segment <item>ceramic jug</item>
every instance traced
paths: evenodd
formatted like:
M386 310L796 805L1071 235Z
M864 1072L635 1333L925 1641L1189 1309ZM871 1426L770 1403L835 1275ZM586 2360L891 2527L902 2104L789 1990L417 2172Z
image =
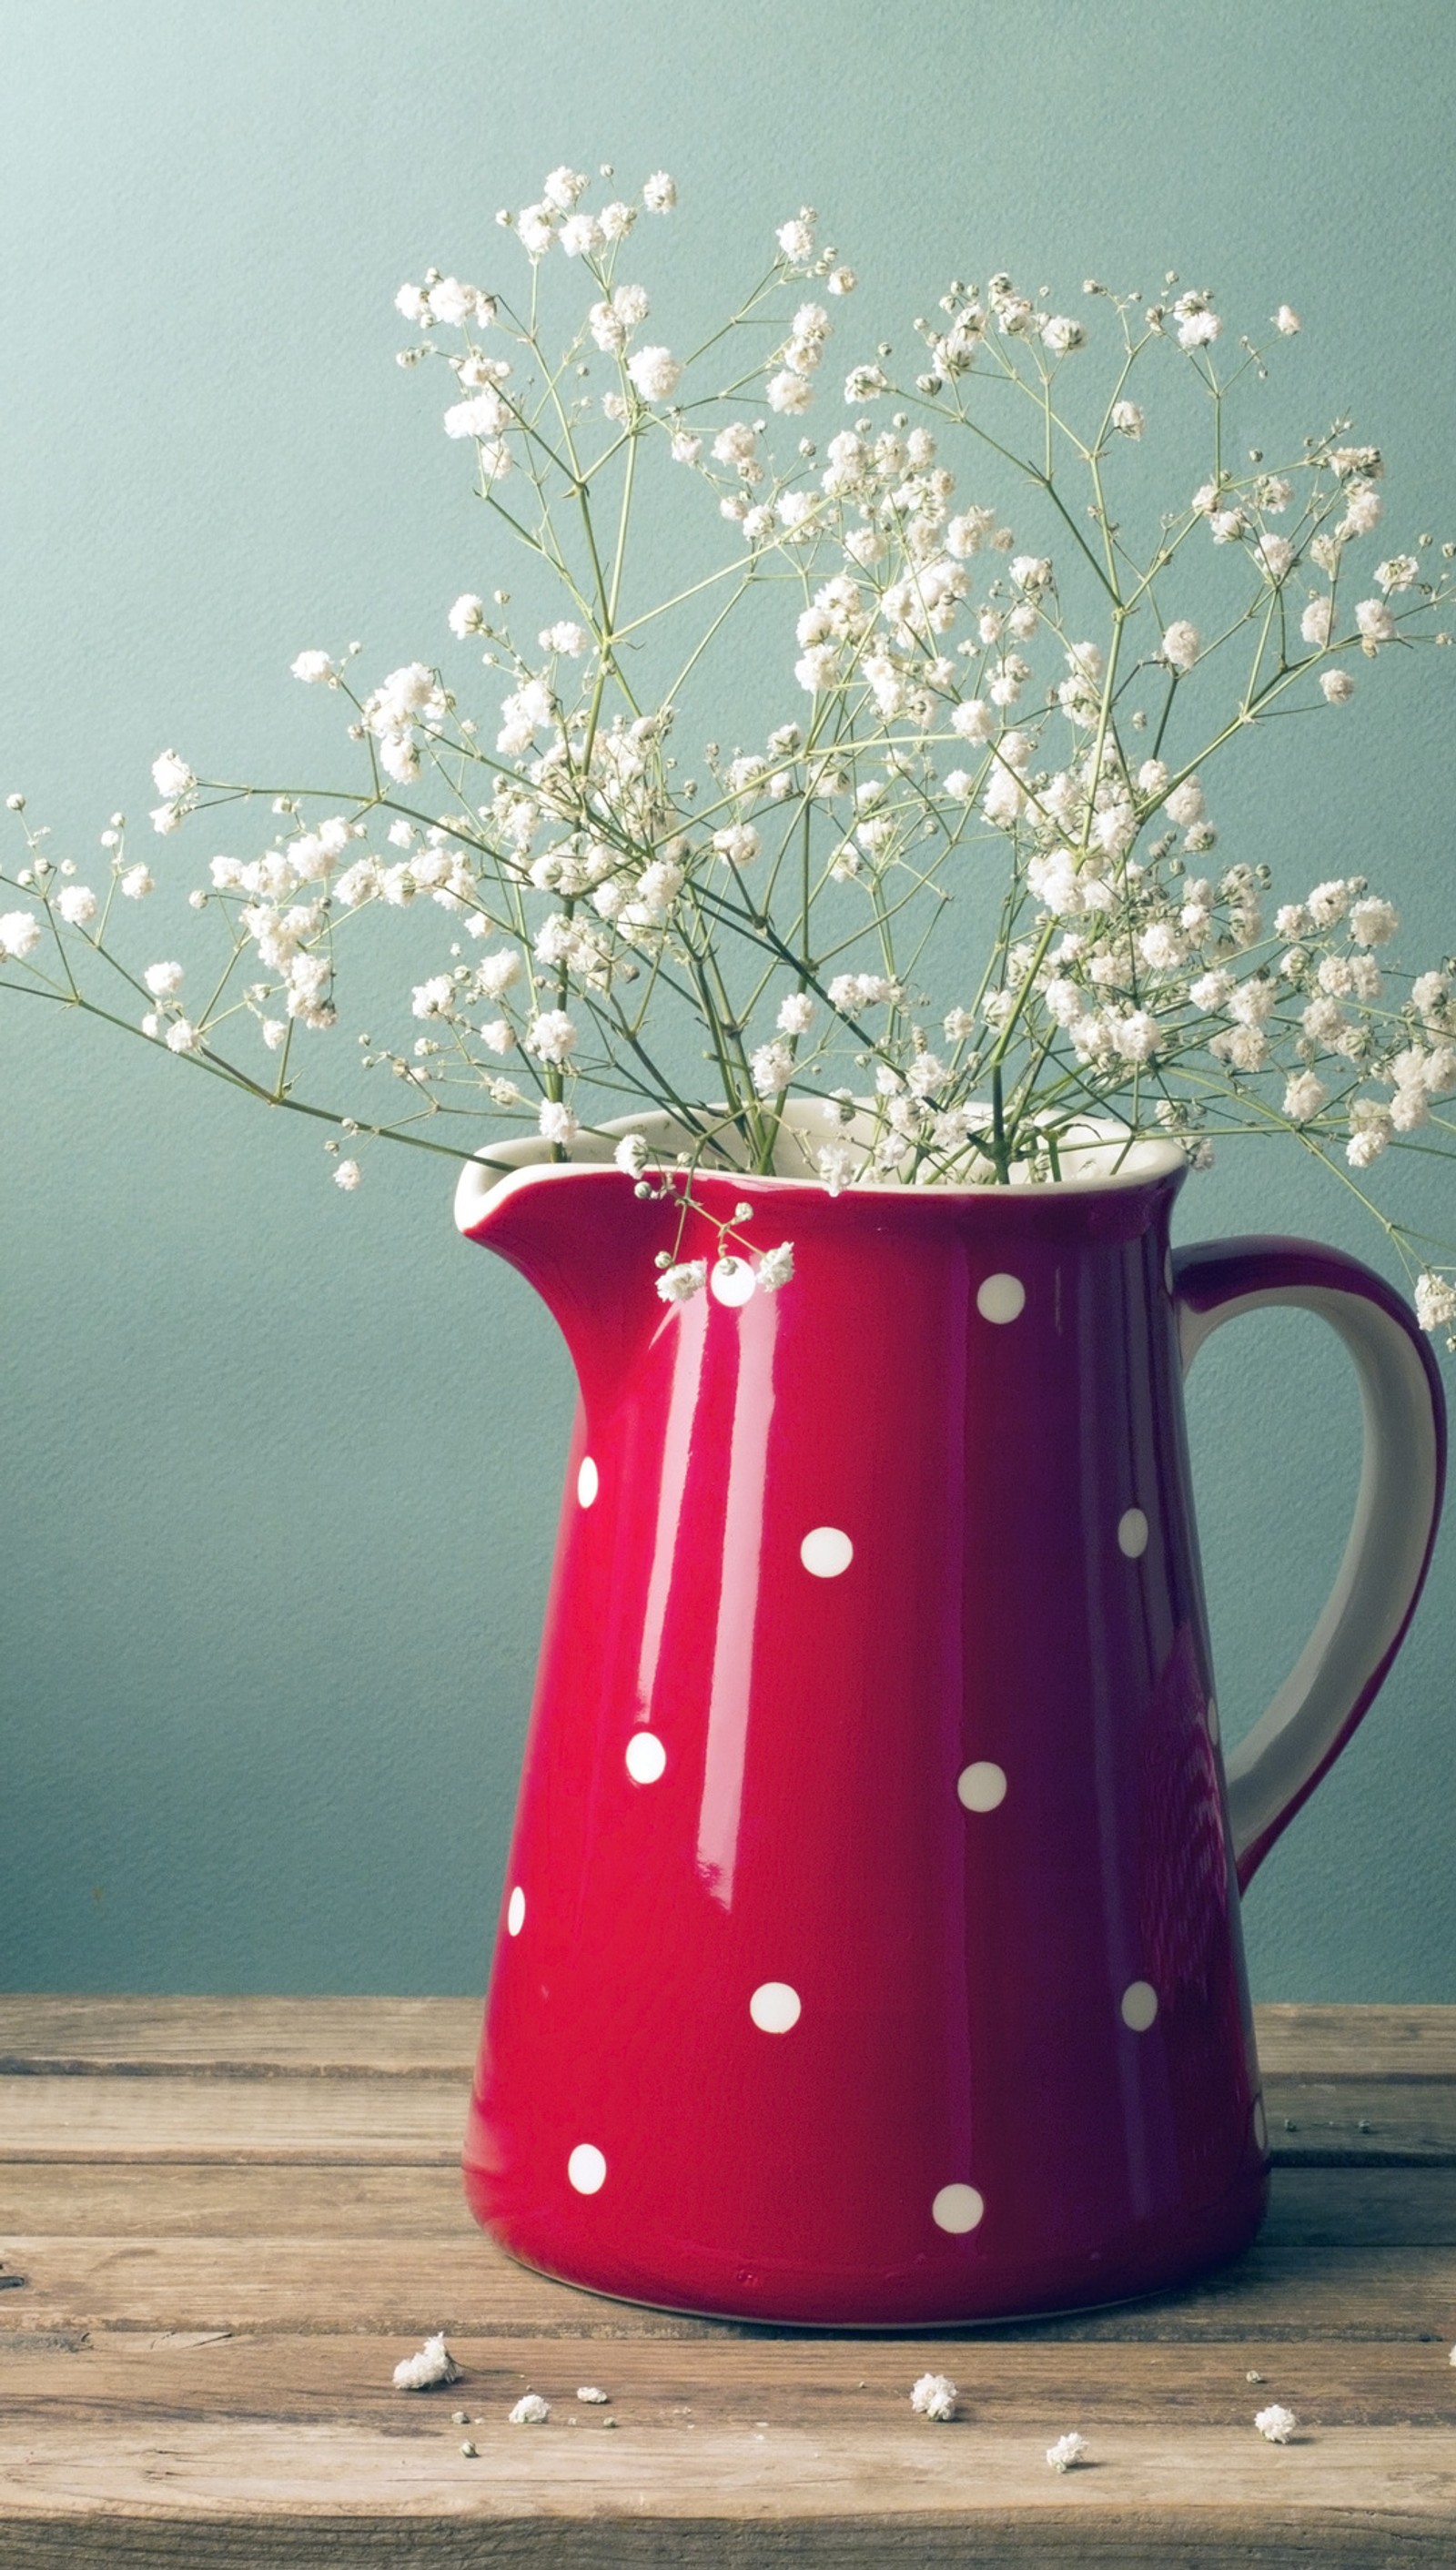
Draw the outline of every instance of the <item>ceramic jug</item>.
M1251 1238L1172 1252L1168 1227L1185 1162L1173 1143L1074 1152L1060 1184L916 1190L698 1173L688 1223L610 1164L467 1168L456 1220L530 1279L565 1332L581 1395L464 2161L471 2208L508 2252L553 2276L609 2295L708 2314L839 2328L963 2323L1147 2294L1226 2258L1252 2239L1265 2204L1267 2141L1239 1933L1238 1892L1348 1738L1390 1666L1421 1585L1440 1506L1444 1418L1434 1360L1398 1295L1357 1261L1303 1241ZM1270 1707L1224 1764L1197 1547L1181 1381L1204 1340L1230 1317L1293 1304L1327 1320L1355 1363L1364 1403L1364 1469L1344 1563L1317 1627ZM793 1242L792 1280L742 1297L749 1259L680 1306L655 1293L655 1253L713 1257L715 1228L743 1203L758 1247Z

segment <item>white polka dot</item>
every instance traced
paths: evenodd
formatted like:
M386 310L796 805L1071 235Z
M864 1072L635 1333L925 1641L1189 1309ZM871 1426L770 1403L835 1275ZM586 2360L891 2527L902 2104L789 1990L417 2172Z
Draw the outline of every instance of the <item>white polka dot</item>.
M805 1535L800 1546L800 1557L805 1569L817 1577L828 1578L837 1576L847 1569L853 1557L853 1544L847 1533L837 1527L825 1525L814 1528Z
M1267 2147L1267 2128L1265 2112L1261 2098L1255 2098L1252 2111L1252 2133L1257 2148L1261 2152Z
M1004 1770L993 1761L977 1761L967 1766L957 1779L957 1794L962 1805L970 1812L987 1813L996 1809L1004 1799L1007 1791L1007 1778Z
M978 2190L968 2184L954 2183L941 2188L932 2201L932 2217L937 2226L947 2233L964 2234L974 2230L983 2219L984 2201Z
M577 1479L577 1494L579 1504L584 1508L590 1508L598 1496L600 1484L598 1468L593 1458L588 1456L582 1460Z
M572 2150L568 2162L568 2176L573 2189L585 2195L594 2194L600 2190L605 2180L607 2169L605 2156L598 2147L589 2143L581 2143Z
M1219 1720L1216 1702L1211 1697L1207 1707L1207 1726L1210 1739L1213 1744L1217 1745L1219 1738Z
M652 1784L660 1779L666 1769L667 1755L662 1741L648 1730L634 1732L627 1746L626 1763L629 1774L638 1784Z
M749 2013L753 2023L762 2031L773 2034L783 2033L791 2029L797 2021L801 2012L801 2002L798 1994L789 1984L770 1980L760 1985L753 1991L749 2000Z
M1026 1291L1020 1279L1010 1273L999 1272L985 1278L977 1290L977 1307L983 1318L995 1324L1007 1324L1019 1317L1025 1305Z
M507 1931L513 1938L519 1934L524 1924L526 1913L526 1903L523 1889L518 1885L511 1891L507 1912Z
M1125 1511L1119 1520L1117 1535L1120 1550L1129 1558L1138 1558L1146 1551L1149 1539L1149 1521L1142 1508L1132 1507Z
M724 1256L715 1263L710 1276L710 1287L714 1296L724 1305L735 1307L745 1304L755 1290L756 1280L753 1270L746 1261L730 1256Z
M1152 2026L1158 2014L1159 2004L1157 1992L1150 1982L1138 1980L1130 1984L1124 1992L1121 2001L1121 2015L1129 2029L1138 2032L1146 2031Z

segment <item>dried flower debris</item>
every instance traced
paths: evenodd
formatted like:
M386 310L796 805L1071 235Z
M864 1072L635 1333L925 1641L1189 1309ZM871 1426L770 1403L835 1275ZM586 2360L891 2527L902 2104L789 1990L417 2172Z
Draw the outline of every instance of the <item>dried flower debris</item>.
M444 2335L440 2333L427 2338L422 2349L413 2356L403 2359L393 2368L394 2387L407 2390L425 2390L454 2382L461 2377L461 2369L449 2354Z
M1258 2433L1268 2442L1281 2445L1288 2443L1293 2435L1298 2423L1295 2414L1281 2404L1272 2403L1255 2414L1253 2423Z
M946 2422L954 2417L958 2393L956 2384L943 2374L927 2373L917 2379L909 2394L910 2405L917 2414L938 2422Z
M550 2415L550 2404L540 2395L532 2391L523 2395L509 2411L509 2421L514 2425L537 2425L546 2423Z
M1082 2434L1076 2431L1068 2431L1047 2448L1046 2460L1054 2472L1062 2474L1084 2463L1089 2451L1088 2442Z

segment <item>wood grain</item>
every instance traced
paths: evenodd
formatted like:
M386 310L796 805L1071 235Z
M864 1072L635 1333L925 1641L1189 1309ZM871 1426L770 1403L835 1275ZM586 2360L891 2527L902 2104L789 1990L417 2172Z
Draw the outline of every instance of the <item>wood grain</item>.
M1456 2009L1262 2010L1259 2027L1275 2173L1270 2219L1250 2255L1188 2292L1124 2309L929 2337L809 2336L643 2311L571 2291L510 2264L471 2224L460 2193L458 2150L479 2011L473 2000L9 1999L0 1999L0 2269L28 2281L0 2294L0 2563L4 2570L332 2570L534 2565L560 2570L862 2563L864 2570L1058 2562L1218 2570L1456 2562ZM419 2397L393 2391L393 2362L441 2325L465 2369L455 2390ZM961 2389L958 2419L942 2429L911 2418L907 2387L921 2369L950 2370ZM1093 2467L1060 2479L1046 2469L1046 2443L1074 2424L1092 2440ZM1295 2444L1271 2449L1252 2431L1252 2409L1277 2397L1304 2422ZM546 2429L511 2429L508 2406L528 2386L553 2402ZM608 2412L578 2406L575 2387L595 2377L612 2391ZM464 2406L478 2456L463 2457L451 2410Z

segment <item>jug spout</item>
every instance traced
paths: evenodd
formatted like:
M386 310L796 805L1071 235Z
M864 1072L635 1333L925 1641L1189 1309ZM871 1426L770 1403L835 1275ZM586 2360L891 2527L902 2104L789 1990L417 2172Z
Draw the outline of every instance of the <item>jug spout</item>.
M664 1320L664 1307L654 1291L654 1257L661 1245L671 1246L671 1215L637 1197L632 1177L614 1166L524 1160L523 1146L515 1144L494 1155L496 1165L473 1159L463 1169L455 1197L455 1223L465 1237L495 1251L529 1281L551 1310L566 1340L588 1407L600 1396L610 1397L647 1336Z

